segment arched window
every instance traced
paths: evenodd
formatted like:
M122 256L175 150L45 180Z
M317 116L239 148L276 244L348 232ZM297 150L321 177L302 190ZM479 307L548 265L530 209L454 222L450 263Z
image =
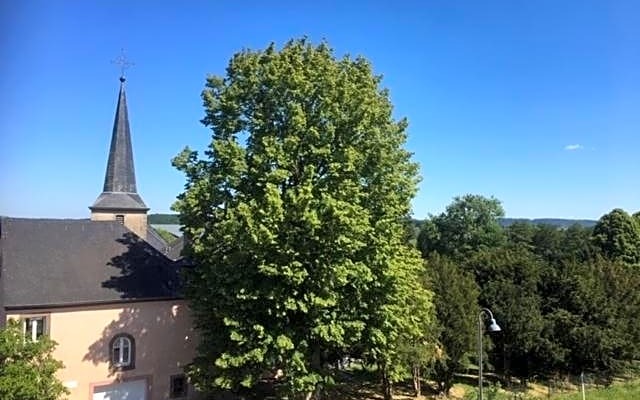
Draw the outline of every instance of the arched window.
M134 368L135 360L135 341L131 335L122 333L114 336L110 343L110 359L112 368L123 370Z

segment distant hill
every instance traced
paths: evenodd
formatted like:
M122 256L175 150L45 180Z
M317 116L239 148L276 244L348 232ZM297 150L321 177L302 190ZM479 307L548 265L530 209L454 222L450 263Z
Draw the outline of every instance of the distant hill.
M521 222L537 225L548 225L556 227L560 229L566 229L576 224L585 228L592 228L596 225L598 221L594 220L571 219L551 218L528 219L526 218L500 218L499 222L502 227L507 227L517 222L523 223ZM425 221L419 219L411 218L411 223L413 230L414 239L417 237Z
M590 228L594 227L598 221L594 220L570 219L550 218L528 219L524 218L500 218L500 224L505 227L509 226L517 222L524 222L539 225L548 225L555 226L561 228L567 228L575 224L577 224L583 227Z
M148 217L148 223L154 225L179 225L180 223L178 214L149 214Z
M524 222L534 224L542 224L554 226L561 228L567 228L575 224L590 228L596 225L597 221L595 220L572 219L550 218L526 219L528 218L501 218L500 223L504 228L518 222ZM148 223L155 225L180 225L179 217L178 214L150 214L148 217ZM419 230L424 220L412 219L413 225Z

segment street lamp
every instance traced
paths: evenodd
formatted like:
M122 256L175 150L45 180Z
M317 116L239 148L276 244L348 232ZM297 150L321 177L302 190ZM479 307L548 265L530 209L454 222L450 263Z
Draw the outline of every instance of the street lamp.
M478 377L479 395L479 400L483 400L483 346L484 318L489 317L490 323L488 330L490 332L497 332L502 331L500 327L496 322L491 311L487 308L482 308L478 316L478 347L479 369Z

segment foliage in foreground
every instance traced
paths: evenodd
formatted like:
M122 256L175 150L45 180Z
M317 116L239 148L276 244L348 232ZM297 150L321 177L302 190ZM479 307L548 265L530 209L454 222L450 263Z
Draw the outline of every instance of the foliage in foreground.
M283 373L284 391L298 395L316 393L333 383L336 363L346 356L358 357L378 365L387 399L391 396L393 383L407 374L407 346L420 351L434 347L429 343L433 312L429 291L415 278L422 273L422 259L406 238L410 201L416 191L417 167L404 149L407 121L394 121L387 91L379 88L380 77L373 75L370 64L363 58L337 60L326 43L315 47L303 39L289 42L279 51L272 45L262 51L243 51L232 57L225 77L209 76L203 95L206 115L202 122L212 130L212 141L204 159L187 148L172 161L188 177L185 189L174 206L183 222L185 235L191 239L188 250L196 266L186 277L186 290L203 339L189 376L198 387L234 389L250 387L269 374Z
M56 371L63 367L62 363L51 356L56 344L45 336L41 337L37 342L25 339L19 322L10 320L5 328L0 329L0 398L4 400L59 400L64 394L68 394L67 390L55 376Z

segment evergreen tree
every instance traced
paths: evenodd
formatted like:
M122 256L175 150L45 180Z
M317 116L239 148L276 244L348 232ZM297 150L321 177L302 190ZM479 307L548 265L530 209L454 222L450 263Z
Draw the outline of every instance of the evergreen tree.
M476 321L479 310L478 305L478 288L473 277L444 256L433 253L427 260L430 273L430 286L433 292L437 318L440 326L439 343L441 351L435 361L433 369L433 376L440 392L447 394L454 383L455 374L463 372L469 365L468 355L475 350L477 328Z
M529 250L533 250L534 246L534 236L536 232L536 225L533 224L527 221L517 221L505 228L505 232L507 236L508 241L513 244L524 246Z
M568 261L573 261L583 263L595 259L598 254L598 249L593 244L591 237L593 230L592 228L585 227L578 224L573 224L564 231L564 236L562 245L563 253L562 259Z
M640 321L637 317L640 313L640 270L628 264L605 259L600 259L581 266L576 278L577 282L571 301L566 304L567 311L576 315L575 324L570 330L558 333L558 337L566 336L569 341L568 345L571 349L571 366L574 372L580 369L602 372L611 374L625 371L640 355Z
M513 374L523 378L528 378L536 373L536 351L543 343L541 337L544 325L538 288L543 268L540 259L522 246L502 246L478 252L468 263L466 268L475 271L477 282L481 289L479 299L480 305L491 309L502 330L500 334L501 347L494 358L503 368L507 375Z

